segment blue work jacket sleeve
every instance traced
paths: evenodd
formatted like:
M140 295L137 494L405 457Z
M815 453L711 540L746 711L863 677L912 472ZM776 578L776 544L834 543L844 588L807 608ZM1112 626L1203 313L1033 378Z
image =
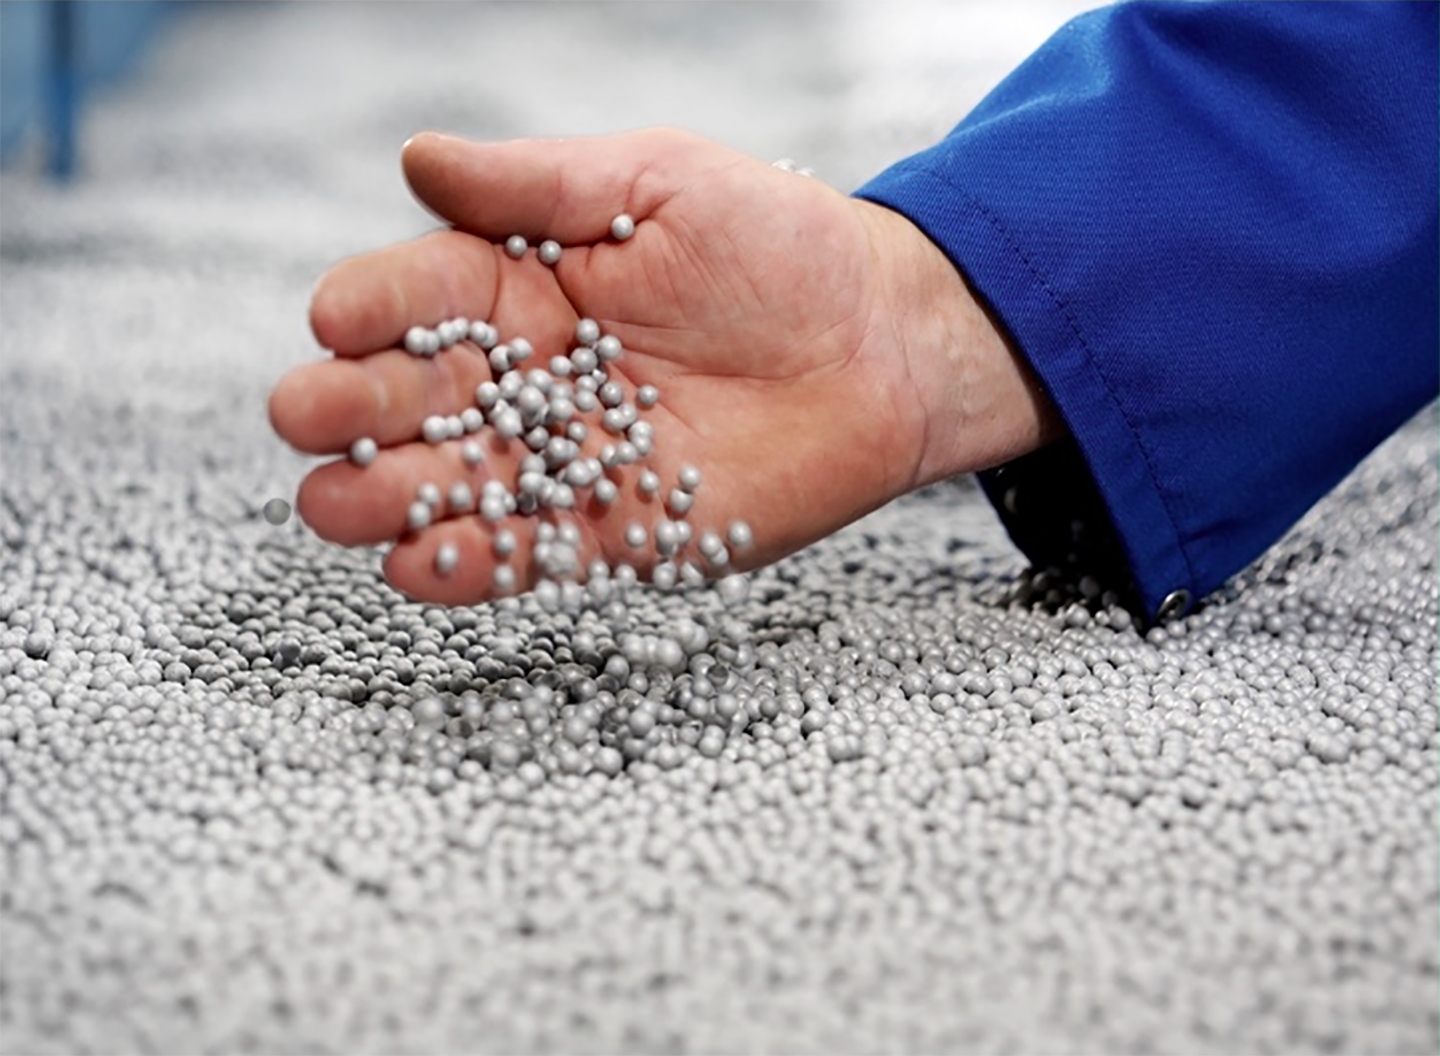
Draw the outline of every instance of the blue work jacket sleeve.
M1437 389L1437 48L1437 5L1428 3L1155 3L1118 4L1070 22L993 91L941 143L890 168L856 193L905 215L947 253L1032 365L1069 428L1067 441L980 475L1012 537L1036 565L1127 577L1138 607L1151 618L1181 611L1259 555L1382 440L1435 397Z

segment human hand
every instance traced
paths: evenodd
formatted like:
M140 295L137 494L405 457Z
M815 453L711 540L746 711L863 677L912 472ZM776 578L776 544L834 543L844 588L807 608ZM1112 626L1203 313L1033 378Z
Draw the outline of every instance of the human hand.
M461 605L494 596L494 526L473 513L441 518L420 532L406 532L406 511L422 481L514 482L523 444L489 436L485 464L466 467L454 442L435 446L419 439L426 416L458 414L492 373L484 353L467 341L432 357L415 357L399 347L406 329L458 316L488 320L505 340L523 334L538 351L531 368L571 349L576 321L587 316L622 341L626 352L608 370L632 398L640 385L658 386L661 402L644 415L654 425L654 451L644 463L609 470L621 497L608 507L582 494L574 510L546 514L578 525L582 570L594 558L648 572L658 555L626 545L623 529L634 521L652 528L667 517L664 501L682 464L699 466L705 478L688 518L698 532L743 518L753 529L754 546L733 554L732 569L756 568L807 545L916 486L1030 450L1054 431L1046 403L943 255L903 217L697 137L667 130L592 139L479 144L432 134L417 135L403 150L404 173L419 199L454 228L343 262L321 279L311 304L312 329L335 358L299 368L280 380L270 399L276 432L302 452L339 455L361 435L376 438L382 453L364 470L343 459L315 468L299 489L298 510L320 537L346 546L399 540L384 562L388 581L414 598ZM512 516L503 524L520 538L513 564L523 587L539 576L528 557L537 518ZM517 262L504 253L504 239L518 232L533 245L548 237L566 247L553 269L529 254ZM637 233L625 243L609 239L609 223L620 212L634 217ZM433 560L442 541L458 547L459 567L442 575ZM647 465L664 483L655 497L639 495L635 479ZM588 455L612 438L595 427L583 447Z

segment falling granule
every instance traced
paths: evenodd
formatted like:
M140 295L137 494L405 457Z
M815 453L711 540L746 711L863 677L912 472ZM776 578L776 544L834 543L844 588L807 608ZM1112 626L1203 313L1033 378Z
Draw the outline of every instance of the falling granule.
M289 521L292 511L291 503L278 497L269 499L264 505L262 511L265 520L272 525L281 525Z

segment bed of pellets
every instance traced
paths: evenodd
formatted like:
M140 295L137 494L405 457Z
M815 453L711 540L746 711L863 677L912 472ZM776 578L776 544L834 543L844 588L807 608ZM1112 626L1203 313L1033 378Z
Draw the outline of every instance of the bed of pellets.
M834 141L799 135L869 74L873 39L843 35L872 16L843 5L602 5L393 5L203 5L174 26L149 77L95 109L85 130L85 180L60 192L20 165L0 185L0 1050L18 1053L215 1052L1434 1052L1440 1044L1440 721L1436 701L1440 562L1440 431L1433 406L1384 445L1265 557L1183 622L1143 631L1117 610L1026 603L1023 565L973 484L955 481L909 497L731 590L633 587L604 603L531 595L461 610L409 603L379 579L375 552L326 546L284 509L309 463L285 451L264 422L264 396L281 372L316 355L303 327L309 288L330 259L425 229L395 181L393 153L408 132L436 123L486 137L688 121L766 158L799 157L839 184L887 161L865 153L869 127L825 126ZM990 84L1039 39L999 39L1006 9L976 5L971 36L990 40ZM516 90L505 56L547 55L538 96ZM489 75L475 79L475 49L433 45L483 39Z

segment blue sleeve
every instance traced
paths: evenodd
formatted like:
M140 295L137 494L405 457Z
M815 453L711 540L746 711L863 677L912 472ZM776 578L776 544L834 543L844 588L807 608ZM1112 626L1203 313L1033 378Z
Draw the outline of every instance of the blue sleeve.
M1119 4L1073 20L1005 80L943 142L890 168L856 193L906 215L946 252L1012 337L1055 402L1070 431L1066 442L980 476L1013 539L1037 565L1078 570L1110 541L1137 605L1152 618L1182 611L1259 555L1380 442L1437 395L1437 152L1440 148L1437 5L1430 3L1152 3ZM1086 526L1091 506L1106 524Z

